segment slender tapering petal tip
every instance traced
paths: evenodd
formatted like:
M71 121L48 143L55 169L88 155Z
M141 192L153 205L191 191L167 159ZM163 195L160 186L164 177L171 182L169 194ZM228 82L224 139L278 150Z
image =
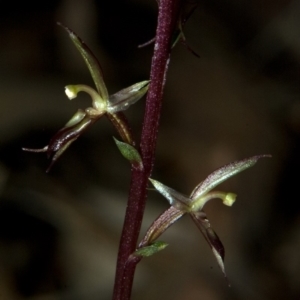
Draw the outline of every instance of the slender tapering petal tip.
M71 32L73 31L68 27L62 23L58 21L59 22L56 22L57 25L63 28L70 33Z
M47 152L48 148L48 146L43 147L45 148L35 149L27 148L23 147L22 150L28 152L38 152L36 153L41 152Z
M66 30L66 31L70 36L74 36L76 34L72 31L74 30L72 30L67 26L60 22L57 22L56 24L61 27L65 30Z
M151 178L149 178L149 180L155 187L155 184L157 181Z
M253 158L257 158L257 160L261 158L272 158L272 155L270 154L263 154L259 155L253 156Z
M50 171L53 165L52 161L48 167L45 172L48 174Z
M142 86L141 87L141 88L146 86L150 84L151 81L150 80L146 80L140 83L144 85Z
M192 204L191 199L171 188L165 185L160 182L150 178L149 179L157 191L161 194L168 200L171 205L184 212L186 212L190 211L191 207Z

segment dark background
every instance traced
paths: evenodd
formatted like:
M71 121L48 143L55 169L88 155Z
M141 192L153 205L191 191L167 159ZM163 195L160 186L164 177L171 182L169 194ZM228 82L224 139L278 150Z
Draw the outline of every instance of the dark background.
M205 209L212 224L226 247L225 267L232 287L228 288L209 248L200 233L188 217L183 218L161 237L171 245L160 253L144 260L138 265L132 299L196 300L240 299L244 300L285 299L300 299L300 216L299 211L300 89L300 4L298 0L229 1L201 0L184 30L190 47L200 55L199 60L179 44L173 51L166 85L156 160L153 177L186 194L215 169L234 160L258 154L272 153L273 159L263 159L254 167L222 184L220 190L238 193L237 202L230 209L217 200L208 204ZM111 299L118 243L122 226L130 175L129 164L120 156L112 139L116 134L107 119L103 118L71 146L48 174L44 173L48 163L46 155L22 152L21 147L43 148L53 134L67 122L77 109L90 106L90 100L84 93L70 102L63 93L66 84L93 84L87 68L66 34L55 22L60 21L78 33L94 51L101 63L109 92L113 93L136 82L148 79L153 45L138 50L138 45L154 37L158 5L154 0L110 1L13 1L4 1L0 13L0 243L0 299L61 300L77 300ZM162 197L150 191L142 233L168 205ZM125 112L138 136L140 131L144 108L144 99Z

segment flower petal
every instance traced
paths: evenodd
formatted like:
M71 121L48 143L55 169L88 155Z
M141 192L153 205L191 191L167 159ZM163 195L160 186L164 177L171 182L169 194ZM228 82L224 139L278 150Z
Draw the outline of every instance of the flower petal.
M57 132L51 139L48 146L47 153L48 158L52 157L51 163L46 172L50 172L49 171L54 163L70 145L73 142L91 125L98 119L93 119L86 115L79 122L74 124L75 125L70 126L70 120L66 126ZM71 120L76 116L78 112L77 112Z
M194 222L201 232L210 246L216 259L219 266L225 277L226 277L224 262L225 250L223 245L221 241L217 235L211 227L209 221L206 217L206 215L203 211L198 213L192 213L190 214Z
M108 94L105 83L104 84L103 76L100 64L96 57L95 56L86 44L69 28L58 22L58 26L59 25L65 29L69 35L70 38L80 53L84 60L90 72L98 92L102 98L106 101L108 101Z
M79 124L79 122L81 122L86 115L86 112L81 109L78 109L78 110L73 116L66 124L64 127L71 127L77 124Z
M113 125L118 132L123 141L133 146L135 146L135 142L133 136L132 131L129 125L129 123L124 113L122 112L118 112L113 114L110 113L106 113L105 115Z
M43 148L38 149L34 149L30 148L22 147L22 150L28 152L36 152L34 153L47 152L48 150L48 145Z
M77 138L78 137L75 137L70 139L63 144L62 145L57 151L50 154L51 153L48 153L48 157L49 159L50 155L54 153L54 155L53 155L50 163L46 171L47 174L49 172L56 161L65 151Z
M146 93L148 89L149 83L149 81L142 81L124 89L110 96L109 97L109 103L107 109L108 113L115 113L117 112L126 110L129 106L133 104L143 97Z
M188 212L190 208L191 203L191 199L185 196L173 189L153 179L149 178L149 179L157 191L163 195L169 202L171 205L186 212Z
M151 244L175 222L186 213L172 206L165 211L152 223L145 236L139 245L139 248L144 247L150 244Z
M252 157L237 161L228 164L218 169L209 175L204 181L197 185L191 194L191 199L196 199L202 196L224 181L238 173L248 168L253 166L260 158L267 157L271 157L271 155L258 155Z
M48 158L51 158L51 162L46 172L49 172L51 168L55 162L71 144L91 125L98 120L100 116L94 117L96 118L90 116L81 110L78 110L75 114L66 125L55 134L51 139L48 145L41 149L37 149L21 148L25 151L36 152L47 152Z

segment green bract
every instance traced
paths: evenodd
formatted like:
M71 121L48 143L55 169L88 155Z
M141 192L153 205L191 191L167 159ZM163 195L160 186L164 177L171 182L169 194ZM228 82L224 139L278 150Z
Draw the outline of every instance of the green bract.
M114 140L118 148L123 156L128 160L129 160L132 165L136 166L141 169L143 168L142 160L140 155L136 148L135 149L132 145L119 141L115 138L114 139Z
M168 245L167 243L160 241L155 241L154 243L148 246L142 247L135 251L133 255L136 256L148 257L151 256L156 253L166 248Z

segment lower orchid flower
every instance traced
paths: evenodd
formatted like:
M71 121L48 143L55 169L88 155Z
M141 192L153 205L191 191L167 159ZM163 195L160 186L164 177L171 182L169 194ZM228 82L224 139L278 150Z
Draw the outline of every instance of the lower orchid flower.
M225 205L230 206L236 201L236 194L217 191L212 191L215 187L224 181L242 171L254 165L261 157L272 157L269 155L260 155L233 162L218 169L209 175L206 179L196 186L189 197L188 197L165 185L153 179L150 180L156 190L160 193L167 199L171 206L164 212L153 222L139 246L138 249L148 249L150 245L155 245L155 240L175 222L185 214L189 214L196 225L198 227L211 248L219 266L226 278L224 263L225 252L223 244L211 226L203 208L207 201L217 198L222 200Z

